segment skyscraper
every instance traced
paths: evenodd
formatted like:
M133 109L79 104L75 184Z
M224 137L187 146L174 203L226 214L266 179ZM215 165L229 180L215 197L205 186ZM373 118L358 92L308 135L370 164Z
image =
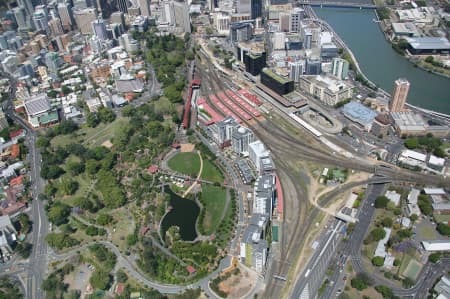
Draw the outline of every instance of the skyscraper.
M108 39L108 37L106 29L106 25L103 19L100 18L92 22L92 32L98 39L103 41Z
M403 110L405 105L410 86L410 82L403 78L400 78L396 80L394 84L394 88L391 101L389 106L390 112L399 112Z
M150 9L150 5L149 0L138 0L138 3L140 10L142 16L147 16L147 17L151 15Z
M43 31L47 32L48 30L48 18L46 13L44 9L36 9L36 10L33 15L33 19L36 29L36 31Z
M184 33L185 32L191 32L190 23L189 7L186 2L178 2L172 1L173 9L174 9L175 19L176 26L182 28Z
M63 28L61 22L62 21L58 18L54 18L48 22L48 26L50 27L50 31L53 36L55 36L63 34Z
M127 0L118 0L117 3L119 11L123 12L124 14L127 13L128 13L128 5Z
M348 77L349 64L345 59L337 58L333 58L332 63L332 72L333 76L337 77L338 79L342 80Z
M58 12L61 22L62 25L65 30L70 30L72 26L73 22L73 18L72 11L71 7L66 3L58 3Z
M92 34L92 25L91 25L94 20L96 20L96 10L92 8L86 8L88 9L79 10L75 10L73 11L75 19L77 26L81 32L81 33L85 35Z
M263 1L261 0L251 0L251 18L254 19L255 19L262 16L262 11Z

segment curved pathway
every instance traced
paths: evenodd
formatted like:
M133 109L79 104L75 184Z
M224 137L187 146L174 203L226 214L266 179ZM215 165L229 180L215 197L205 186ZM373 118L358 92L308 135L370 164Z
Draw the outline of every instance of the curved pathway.
M200 168L196 179L192 185L185 191L182 197L185 198L190 192L197 184L197 181L200 180L203 170L203 160L200 151L197 151L198 157L199 155L200 164Z

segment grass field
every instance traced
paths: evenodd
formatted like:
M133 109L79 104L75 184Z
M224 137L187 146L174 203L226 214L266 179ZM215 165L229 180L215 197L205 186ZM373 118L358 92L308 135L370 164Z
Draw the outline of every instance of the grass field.
M421 225L419 228L419 234L421 238L422 239L426 240L427 239L435 239L436 237L436 232L434 228L430 226L426 225Z
M84 143L82 144L89 147L98 146L104 142L113 138L118 129L127 123L128 121L126 118L120 117L108 124L101 123L97 127L93 128L85 126L81 128L73 134L64 135L60 135L53 138L51 142L53 147L61 146L65 146L71 143Z
M207 235L211 234L216 231L217 226L221 223L221 217L226 204L226 189L221 187L204 184L202 186L202 199L204 203L205 212L205 216L203 221L203 225L205 232Z
M200 169L200 159L197 153L191 152L186 152L182 153L178 153L174 156L168 161L168 165L171 169L180 173L196 177ZM208 160L203 160L203 171L201 177L202 179L221 183L223 182L224 178L222 174L218 168L214 164L214 163Z
M398 274L403 274L405 271L411 260L413 260L413 257L407 254L404 254L403 256L399 270Z
M211 161L207 160L203 160L203 171L201 177L203 179L211 181L216 182L222 183L224 180L223 174L221 172Z
M168 166L173 170L183 174L190 175L195 177L198 173L200 168L200 159L197 153L193 152L186 152L182 153L178 153L174 156L168 161Z

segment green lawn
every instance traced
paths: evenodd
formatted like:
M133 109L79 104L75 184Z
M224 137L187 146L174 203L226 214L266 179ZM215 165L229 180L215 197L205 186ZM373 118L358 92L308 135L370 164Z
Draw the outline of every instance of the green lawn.
M173 170L177 172L195 177L197 176L200 169L200 160L198 154L195 152L185 152L183 153L178 153L174 156L168 161L168 166ZM202 179L210 181L222 183L224 179L223 175L213 162L203 159L203 171L201 177Z
M53 147L61 146L65 146L71 143L82 143L86 146L96 146L100 145L104 142L113 138L115 133L117 129L125 125L128 121L128 119L123 117L118 117L113 122L108 124L100 123L97 127L93 128L86 126L84 126L74 133L66 135L59 135L53 138L51 142Z
M407 254L404 254L403 256L399 270L398 274L402 275L411 261L413 260L413 257Z
M421 225L419 228L419 232L420 236L422 239L426 239L430 240L431 239L435 239L436 237L436 232L434 228L430 226L426 225Z
M185 152L183 153L178 153L174 156L168 161L168 166L173 170L180 173L197 177L200 167L200 159L197 153L193 152Z
M205 232L207 235L211 234L215 232L217 227L220 223L222 214L226 204L226 189L224 188L207 184L202 184L202 201L204 205L205 211L205 216L203 221L203 225Z
M203 159L203 171L201 177L203 179L215 182L223 183L224 179L223 175L216 165L215 164L208 160Z
M422 264L413 259L409 262L409 263L407 267L403 273L402 271L402 275L411 279L415 281L422 268Z

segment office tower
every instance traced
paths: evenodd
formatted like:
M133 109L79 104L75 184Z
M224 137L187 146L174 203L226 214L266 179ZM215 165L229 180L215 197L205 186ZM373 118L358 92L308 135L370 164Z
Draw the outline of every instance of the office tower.
M251 19L255 19L261 17L262 15L262 8L263 4L262 0L251 0Z
M45 56L45 63L47 67L49 72L55 74L57 73L59 67L61 66L62 62L62 61L58 53L54 52L47 52Z
M125 21L124 14L121 12L115 12L111 14L110 22L111 24L113 23L122 24L120 25L125 26Z
M230 26L230 38L233 43L239 42L242 41L247 41L251 39L253 33L253 29L251 24L249 23L235 23Z
M288 64L290 69L289 78L295 82L299 82L300 80L300 76L302 76L305 69L305 61L303 60L299 60L301 61L289 62L289 64Z
M49 27L48 26L48 18L46 13L44 9L40 8L41 9L36 9L36 10L33 14L33 21L36 28L36 31L41 31L48 32Z
M26 13L26 15L30 16L32 15L34 11L34 7L32 2L30 1L32 0L19 0L17 1L18 7L23 7L25 9Z
M14 17L15 17L18 28L20 30L28 28L27 16L26 9L22 6L20 6L13 9Z
M58 3L57 10L58 8L58 13L61 21L62 27L66 30L71 30L73 23L73 18L71 6L66 3Z
M280 12L279 15L279 31L283 32L287 32L289 31L290 17L290 13L286 12Z
M305 49L311 49L312 45L312 33L309 31L305 31L303 44Z
M63 28L61 22L62 21L58 18L54 18L48 22L48 25L50 29L50 31L53 36L57 36L63 34Z
M219 34L229 34L230 24L230 16L226 14L221 13L217 13L213 15L215 27L216 29Z
M311 58L306 60L306 69L305 74L308 75L319 75L321 72L321 62L319 59L315 59Z
M304 17L304 10L298 7L297 7L293 9L293 10L290 14L289 31L292 32L299 32L300 30L300 25L301 21Z
M175 17L176 26L182 28L184 33L186 32L190 33L191 31L190 17L189 12L189 8L186 2L177 2L173 1L173 6Z
M399 112L403 111L405 103L406 103L407 97L409 91L410 85L409 81L403 78L400 78L395 81L394 85L394 89L391 101L389 106L390 112Z
M92 22L96 20L97 19L96 14L96 10L93 8L85 8L87 9L78 10L74 10L74 15L77 26L82 34L87 35L92 33Z
M236 9L237 13L242 14L251 14L251 0L238 0L237 2Z
M142 16L147 16L147 17L151 15L150 9L150 5L149 0L138 0L138 3L140 10Z
M127 0L117 0L117 3L119 11L127 14L128 13L128 9Z
M163 20L169 24L170 25L174 25L175 23L175 14L174 10L172 6L172 2L168 1L164 1L163 4L163 9L162 14Z
M92 32L98 39L103 41L108 39L108 37L106 29L106 25L103 19L100 18L92 22Z
M333 76L337 77L338 79L343 80L347 78L348 76L349 64L345 59L337 58L333 58L332 63L332 72Z

